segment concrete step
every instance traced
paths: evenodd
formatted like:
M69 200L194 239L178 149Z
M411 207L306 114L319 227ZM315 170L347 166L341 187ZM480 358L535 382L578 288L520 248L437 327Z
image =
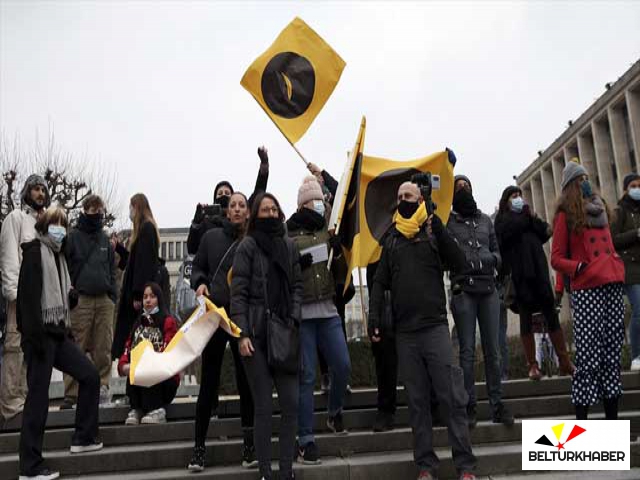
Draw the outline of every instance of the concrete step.
M379 453L372 455L367 454L342 457L324 458L321 466L309 466L295 465L296 479L301 480L369 480L410 479L418 477L411 451ZM501 478L509 474L521 473L521 448L520 443L483 445L474 447L474 452L478 459L478 475L482 478ZM234 466L209 468L193 477L199 480L223 479L236 480L254 480L258 477L255 471L247 470ZM164 469L156 469L126 474L126 480L163 480L190 477L184 468ZM436 452L441 460L439 475L441 480L457 478L449 448L437 448ZM118 480L123 478L121 474L85 474L75 477L71 476L66 478L80 478L90 480ZM640 467L640 442L633 442L631 446L632 467ZM589 472L587 478L596 480L601 472ZM555 476L548 476L548 480L560 478L557 471ZM620 478L638 478L628 476L625 471ZM277 466L274 462L273 469L277 472ZM561 478L566 478L564 471Z

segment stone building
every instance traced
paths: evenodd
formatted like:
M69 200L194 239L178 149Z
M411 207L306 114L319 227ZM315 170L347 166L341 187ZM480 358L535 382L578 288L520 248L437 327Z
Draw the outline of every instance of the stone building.
M622 183L625 176L629 173L638 171L638 157L640 149L640 61L638 61L616 81L605 85L606 92L578 118L569 122L568 128L545 150L539 152L539 156L517 177L517 184L522 188L524 197L527 203L533 206L534 211L548 222L552 221L557 197L561 191L560 187L563 169L567 161L577 156L589 173L592 185L600 192L610 207L614 207L622 194Z
M187 256L187 239L190 228L159 228L160 240L160 245L159 256L166 260L166 266L169 272L172 290L175 288L178 276L179 269L183 262Z

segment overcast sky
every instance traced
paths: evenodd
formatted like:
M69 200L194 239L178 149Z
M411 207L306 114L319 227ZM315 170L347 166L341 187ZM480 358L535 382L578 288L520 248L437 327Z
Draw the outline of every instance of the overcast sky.
M0 128L9 139L18 133L24 146L31 146L37 131L44 137L52 124L59 144L67 151L113 164L119 175L119 190L125 204L133 193L146 192L161 227L188 226L197 202L210 202L214 184L228 178L236 189L251 193L259 163L256 150L262 143L268 147L271 160L269 190L279 196L288 215L294 210L298 186L306 171L302 162L254 100L239 84L245 70L295 16L300 16L340 54L347 64L341 80L327 104L298 146L305 156L339 178L363 114L367 116L366 153L398 160L417 158L450 146L460 159L455 172L470 175L479 206L491 213L504 187L563 132L569 119L575 119L604 92L604 84L621 76L640 56L640 2L449 2L383 3L275 2L61 1L0 1Z

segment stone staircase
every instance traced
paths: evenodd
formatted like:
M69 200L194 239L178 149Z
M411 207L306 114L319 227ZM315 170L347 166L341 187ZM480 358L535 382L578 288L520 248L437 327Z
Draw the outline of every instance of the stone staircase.
M54 406L49 414L45 439L45 457L50 467L60 471L64 478L101 479L172 479L177 478L255 480L258 476L257 470L245 470L240 467L242 441L238 399L233 397L222 399L217 412L218 418L211 421L207 444L207 469L201 474L189 474L186 470L193 446L195 398L178 398L167 410L168 424L162 425L123 426L129 408L123 406L100 409L101 434L105 447L102 451L72 456L69 450L75 411L58 411ZM371 429L375 416L376 390L356 390L348 396L344 420L351 434L337 437L326 432L326 395L317 394L315 420L317 436L316 440L322 456L322 466L296 466L297 478L302 480L331 479L345 480L376 479L411 479L417 477L412 457L412 436L408 424L408 414L404 392L400 387L396 418L397 428L390 432L372 434ZM573 409L569 398L570 381L569 377L557 377L534 383L524 379L504 383L504 398L518 420L512 428L494 424L489 421L488 403L484 384L477 384L479 424L472 432L472 442L479 461L478 475L483 476L521 473L521 418L573 418ZM620 408L620 418L631 420L631 455L633 467L640 467L640 374L625 373L623 380L625 393ZM18 418L6 424L0 435L0 479L15 479L18 475L18 446L20 422ZM456 478L445 428L435 428L434 441L441 460L440 478ZM274 429L278 428L278 404L274 397ZM273 437L273 456L277 459L278 439ZM595 409L592 418L602 418L601 409ZM587 478L599 478L596 471Z

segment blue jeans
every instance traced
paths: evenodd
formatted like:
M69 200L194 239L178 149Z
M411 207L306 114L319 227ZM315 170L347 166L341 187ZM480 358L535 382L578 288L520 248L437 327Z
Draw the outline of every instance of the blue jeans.
M629 332L632 360L640 356L640 284L625 285L627 295L632 306L632 314L630 324L630 332Z
M457 328L460 348L460 365L463 371L465 388L469 397L469 406L474 408L476 404L475 385L476 319L480 329L480 334L485 363L485 374L489 400L493 413L501 401L502 390L501 379L501 366L499 345L500 303L497 290L490 294L471 294L464 292L453 295L451 305L455 323Z
M306 319L300 322L300 344L302 359L302 369L300 380L298 422L298 438L300 446L304 446L314 441L313 429L314 411L314 389L316 377L317 352L319 348L327 362L331 381L328 402L328 414L333 416L342 411L347 386L351 369L350 359L340 317L336 316L332 318Z

